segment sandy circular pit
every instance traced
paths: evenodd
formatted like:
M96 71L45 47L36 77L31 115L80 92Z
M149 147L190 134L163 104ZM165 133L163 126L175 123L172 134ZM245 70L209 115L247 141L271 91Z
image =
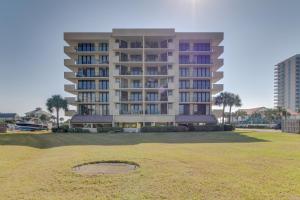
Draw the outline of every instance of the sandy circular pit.
M129 162L125 162L117 161L119 162L113 161L101 161L103 162L99 162L87 163L83 164L73 167L73 172L78 173L76 174L91 176L95 175L108 174L126 174L132 172L138 168L139 166L138 164Z

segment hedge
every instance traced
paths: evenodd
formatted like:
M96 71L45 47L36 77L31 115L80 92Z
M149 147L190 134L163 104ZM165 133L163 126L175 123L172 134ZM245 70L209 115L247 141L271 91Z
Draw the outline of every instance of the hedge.
M229 125L225 124L227 125L210 125L196 126L190 125L186 127L187 126L146 126L141 128L141 132L176 132L195 131L232 131L235 129L233 125Z
M98 128L97 129L97 133L101 133L116 132L121 132L124 130L122 128L116 127L100 127Z
M73 128L61 127L59 128L52 128L52 132L55 133L90 133L90 131L86 129L78 128Z
M141 128L141 132L181 132L188 131L188 128L184 126L146 126Z

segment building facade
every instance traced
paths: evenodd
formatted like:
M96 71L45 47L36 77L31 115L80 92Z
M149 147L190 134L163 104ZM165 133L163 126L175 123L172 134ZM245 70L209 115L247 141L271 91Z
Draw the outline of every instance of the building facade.
M298 111L300 107L300 54L297 54L275 65L274 76L274 100L275 106L277 106L282 107L294 112L298 112Z
M70 57L63 62L71 71L64 73L65 78L73 83L65 85L65 91L77 96L66 98L69 104L75 106L77 110L70 110L65 114L72 116L71 123L73 127L83 127L116 126L132 128L153 125L173 125L193 123L213 123L217 122L212 113L213 96L223 90L223 85L215 83L223 78L223 72L218 71L223 65L223 59L218 58L223 52L223 46L219 46L223 39L223 33L181 32L177 32L173 29L113 29L112 32L90 33L64 33L64 39L68 44L63 51Z

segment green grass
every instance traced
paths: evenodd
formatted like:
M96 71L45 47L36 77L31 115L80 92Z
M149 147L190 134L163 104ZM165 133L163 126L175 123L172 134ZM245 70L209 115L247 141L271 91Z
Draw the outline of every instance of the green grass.
M109 199L236 199L286 199L295 200L300 199L300 135L286 134L282 133L246 132L181 133L146 133L142 135L134 134L112 134L108 135L94 134L0 134L0 199L49 199L54 200L70 199L74 200ZM114 175L102 175L91 177L85 177L72 173L71 167L83 163L104 160L121 160L135 162L141 166L138 170L130 174Z

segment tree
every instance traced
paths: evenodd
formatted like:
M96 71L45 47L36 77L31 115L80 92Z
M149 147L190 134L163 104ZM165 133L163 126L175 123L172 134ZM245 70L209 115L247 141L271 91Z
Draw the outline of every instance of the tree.
M235 116L236 116L238 121L239 121L239 117L243 118L242 119L247 116L247 112L243 110L238 110L235 112Z
M283 107L278 106L277 109L278 114L281 116L282 119L284 117L286 120L287 116L288 116L292 115Z
M215 102L214 101L215 105L219 106L223 106L222 111L222 124L224 124L225 112L226 105L227 107L229 102L230 96L231 94L227 92L224 92L220 93L217 97L216 95Z
M46 104L47 108L49 111L49 112L53 113L55 108L56 114L56 120L57 126L59 129L59 112L62 108L65 111L69 110L68 109L68 105L66 100L64 99L59 95L53 95L52 97L48 99Z
M239 96L240 95L236 95L232 93L229 93L228 105L229 107L229 125L231 122L232 108L233 106L237 107L241 107L242 103L241 105L241 100Z
M47 115L43 114L42 115L41 114L39 118L43 124L47 121L49 121L49 117Z

